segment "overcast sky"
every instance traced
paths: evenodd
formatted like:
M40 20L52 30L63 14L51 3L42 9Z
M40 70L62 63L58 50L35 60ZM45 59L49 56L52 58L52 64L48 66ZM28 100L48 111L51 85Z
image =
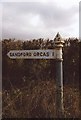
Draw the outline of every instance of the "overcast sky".
M61 35L63 37L78 37L79 35L79 0L58 0L60 1L54 0L41 0L41 2L38 0L36 2L36 0L29 2L27 0L23 0L23 2L19 1L21 0L16 0L16 2L12 0L3 0L2 2L3 6L2 13L2 37L5 38L12 38L23 39L46 38L53 39L58 31Z

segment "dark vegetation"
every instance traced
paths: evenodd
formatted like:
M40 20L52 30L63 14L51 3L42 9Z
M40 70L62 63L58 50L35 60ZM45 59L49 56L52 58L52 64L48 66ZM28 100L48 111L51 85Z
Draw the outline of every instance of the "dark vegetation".
M2 58L3 56L2 65L2 73L3 79L2 77L3 86L2 84L3 90L3 117L8 117L15 118L20 117L18 118L33 117L38 118L42 117L49 118L47 117L53 118L57 117L55 111L56 111L55 98L55 89L56 91L55 77L56 73L55 72L55 61L50 59L51 60L42 60L44 59L36 60L28 60L22 59L18 60L16 59L12 60L8 58L7 53L11 50L21 50L40 49L53 49L54 47L54 40L45 40L41 38L37 40L24 41L8 39L4 39L2 42ZM64 109L65 117L71 118L73 117L75 118L80 117L80 109L79 105L80 99L79 93L80 95L79 87L81 87L79 84L79 45L81 45L81 44L78 39L72 38L68 38L70 39L65 40L65 42L63 50L63 56L64 62L63 60L64 82Z

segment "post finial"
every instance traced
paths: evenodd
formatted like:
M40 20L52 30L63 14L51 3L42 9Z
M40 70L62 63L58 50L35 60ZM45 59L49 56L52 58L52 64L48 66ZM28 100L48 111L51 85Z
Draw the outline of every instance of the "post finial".
M55 37L54 40L56 48L57 47L63 47L64 41L60 34L58 33L60 32L58 32Z

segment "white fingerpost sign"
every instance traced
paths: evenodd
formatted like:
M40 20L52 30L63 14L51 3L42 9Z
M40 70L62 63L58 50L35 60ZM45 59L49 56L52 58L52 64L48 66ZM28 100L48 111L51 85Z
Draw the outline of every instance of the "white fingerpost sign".
M7 55L8 55L9 58L14 59L58 59L62 58L62 54L61 56L62 52L61 50L55 50L57 49L52 50L48 49L49 50L13 50L9 51Z

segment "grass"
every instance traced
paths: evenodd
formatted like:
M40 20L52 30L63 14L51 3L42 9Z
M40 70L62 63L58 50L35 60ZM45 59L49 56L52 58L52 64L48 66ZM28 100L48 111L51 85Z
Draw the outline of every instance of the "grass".
M3 118L57 118L58 116L56 114L56 105L55 103L56 99L55 94L56 96L56 86L54 82L54 80L50 80L52 81L38 81L35 85L35 81L31 81L30 84L25 87L19 89L17 88L9 90L11 91L3 90L3 105L2 109ZM67 86L64 86L64 117L67 118L78 118L80 113L79 106L79 91L78 89Z

